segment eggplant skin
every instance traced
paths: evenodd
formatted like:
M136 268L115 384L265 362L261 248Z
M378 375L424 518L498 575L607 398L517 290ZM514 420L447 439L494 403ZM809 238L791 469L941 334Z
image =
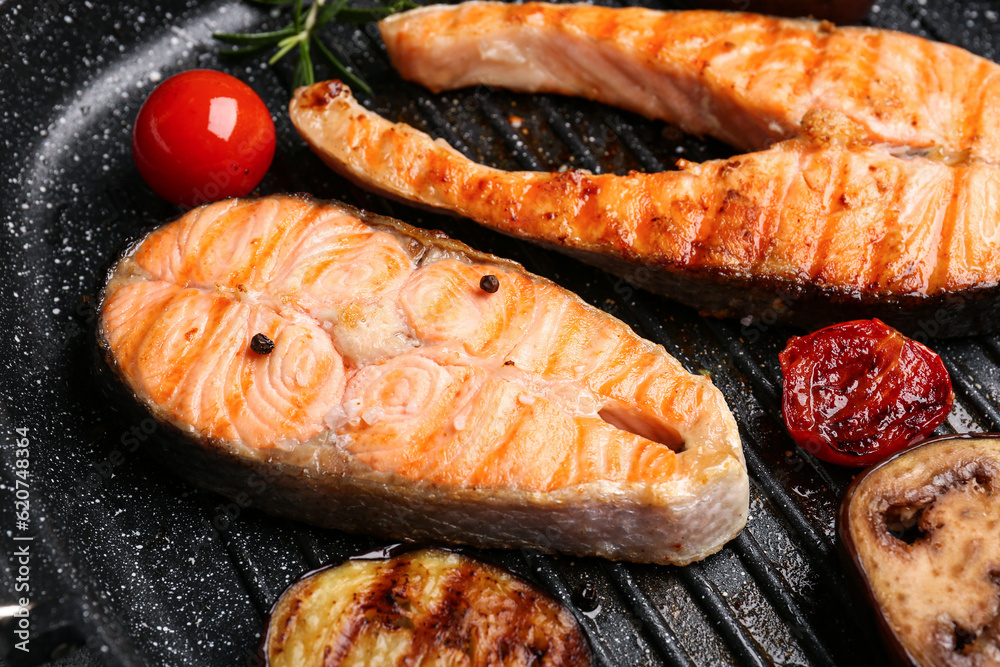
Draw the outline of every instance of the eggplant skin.
M588 667L591 663L590 649L574 617L546 593L506 571L464 555L440 549L421 549L389 558L354 560L308 573L291 585L280 597L271 610L262 646L264 661L268 667L296 667L350 665L394 665L465 664L474 667L490 665L536 665L540 667Z
M98 323L95 345L98 383L107 400L130 425L153 418L158 426L143 444L144 452L156 463L194 485L226 496L243 508L255 508L272 515L330 529L416 543L463 544L481 548L528 548L542 552L684 566L718 551L744 527L748 511L749 484L735 421L717 389L712 395L713 418L700 432L698 443L685 443L679 475L668 484L654 485L600 481L546 492L527 491L514 488L484 489L415 481L395 473L377 471L331 443L324 432L289 449L252 447L239 441L214 439L175 419L166 409L136 394L123 374ZM525 272L517 263L477 251L438 232L430 232L334 202L366 224L399 237L403 242L506 270ZM104 289L136 246L134 242L110 268ZM103 288L97 300L102 309L106 296Z
M876 623L894 664L951 667L980 667L1000 665L1000 454L1000 434L937 437L898 454L858 476L846 492L838 518L838 532L841 555L859 593L874 609Z

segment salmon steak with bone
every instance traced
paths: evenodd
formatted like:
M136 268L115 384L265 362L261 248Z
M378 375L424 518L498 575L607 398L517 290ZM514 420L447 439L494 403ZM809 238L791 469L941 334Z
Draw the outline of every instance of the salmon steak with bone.
M661 347L636 335L627 325L513 262L481 253L453 240L342 205L290 195L218 202L200 207L150 233L126 251L110 272L101 300L98 345L107 386L123 404L160 424L148 451L188 480L268 512L332 528L412 541L465 543L481 547L519 547L643 562L685 564L716 552L746 524L750 489L737 426L719 390L705 376L689 373Z
M340 81L323 82L297 90L290 107L292 122L315 152L334 170L354 182L386 196L471 219L487 227L567 253L716 317L769 316L808 327L873 315L905 331L920 331L921 323L934 322L928 334L950 336L989 332L1000 322L1000 66L959 48L892 31L737 13L702 11L671 12L572 4L471 2L414 9L382 20L380 27L390 58L403 77L439 91L483 84L512 90L580 96L680 126L687 132L715 137L747 153L697 164L680 159L677 171L599 175L578 169L561 172L507 172L474 162L443 141L364 109Z

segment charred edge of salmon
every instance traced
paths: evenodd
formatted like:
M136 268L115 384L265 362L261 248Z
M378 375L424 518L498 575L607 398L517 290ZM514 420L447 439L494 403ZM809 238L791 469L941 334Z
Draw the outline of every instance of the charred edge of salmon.
M338 80L332 80L325 86L310 86L306 88L306 92L300 97L300 103L302 107L320 109L324 108L334 101L344 89L343 83ZM295 91L296 96L301 88Z
M877 317L903 332L919 339L982 335L996 331L1000 322L1000 284L986 284L967 289L930 294L876 295L853 289L781 279L770 276L753 276L725 269L691 268L664 261L645 261L620 247L594 248L573 248L483 224L500 233L556 251L619 276L635 287L666 296L698 311L701 315L720 318L752 318L768 325L793 324L809 330L848 320ZM363 189L413 208L464 219L469 219L448 209L420 203L385 189L326 158L324 150L302 134L312 151L340 176ZM301 106L321 110L351 90L337 80L298 89L292 99L302 96ZM831 119L819 112L809 116L814 141L829 141ZM848 125L846 140L856 139L856 126Z
M766 325L787 324L813 329L853 319L879 318L901 331L918 339L981 335L996 331L1000 317L1000 285L992 284L964 290L925 295L873 296L863 292L776 279L771 277L754 277L718 270L691 271L682 267L631 260L598 252L569 248L541 241L533 241L539 245L558 251L619 276L632 286L667 296L696 310L703 316L743 319L749 317Z
M634 287L665 296L697 310L700 315L718 318L737 319L752 318L769 326L776 324L798 326L805 329L816 329L848 320L878 318L918 340L983 335L996 331L1000 320L1000 284L981 285L970 289L927 294L883 295L875 296L861 291L761 276L752 276L722 269L702 269L696 270L664 262L650 262L602 252L569 247L533 238L532 243L559 252L618 276ZM375 193L413 208L461 218L458 214L445 209L422 205L343 174L345 178ZM520 240L525 237L495 229L493 230Z
M397 474L377 472L330 445L303 443L290 450L256 449L243 444L206 438L143 399L130 388L105 339L98 316L94 330L95 372L98 388L128 429L153 419L157 426L142 445L146 455L188 482L230 498L242 508L255 508L276 516L336 530L413 543L470 545L479 548L530 548L543 552L683 566L717 552L744 528L748 515L749 483L739 444L724 464L713 463L716 473L697 498L685 497L671 504L659 504L646 492L604 482L587 485L601 489L584 497L578 486L546 493L503 489L457 489L409 479ZM424 230L338 202L327 202L355 215L367 225L421 242L425 249L441 248L461 254L474 261L528 274L545 284L552 282L528 272L518 263L475 250L439 232ZM117 256L100 287L97 304L102 309L110 279L139 242L131 241ZM685 530L682 523L715 511L715 522L697 531ZM718 518L718 504L739 508L739 512ZM302 195L305 200L324 203Z
M878 318L905 333L919 339L983 335L996 331L1000 320L1000 284L990 284L964 290L944 292L928 295L918 293L894 296L876 296L860 291L760 276L748 276L735 271L716 269L696 270L664 262L654 262L561 245L531 237L532 243L564 254L618 276L634 287L665 296L695 309L703 316L739 319L750 317L767 325L785 324L814 329L848 320ZM343 177L362 188L412 208L464 219L461 215L446 209L422 205L355 177L346 170L334 169ZM526 238L500 229L493 230L520 240Z

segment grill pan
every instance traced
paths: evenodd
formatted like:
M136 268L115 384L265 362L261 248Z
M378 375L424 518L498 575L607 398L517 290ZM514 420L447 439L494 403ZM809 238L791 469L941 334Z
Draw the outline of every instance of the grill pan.
M664 345L688 370L709 372L739 421L751 478L749 527L719 554L684 568L546 556L525 550L484 552L484 556L543 586L574 609L592 644L598 665L878 665L887 663L865 608L850 597L834 545L835 510L852 472L821 463L796 449L780 423L778 351L795 331L766 322L715 321L591 267L457 219L436 216L369 195L334 176L305 147L285 116L292 62L268 69L260 57L236 61L219 57L210 33L278 28L286 18L236 0L131 3L0 0L0 206L0 285L0 427L0 665L251 665L265 614L283 588L303 571L386 543L275 519L183 483L147 462L141 450L151 424L122 422L101 399L91 375L94 297L108 259L127 241L179 212L146 189L131 162L129 132L139 106L158 80L195 66L227 70L256 88L276 116L279 151L260 192L302 191L347 202L424 227L441 229L478 249L514 259L627 322L640 334ZM695 161L730 155L731 148L599 104L551 96L514 94L477 87L439 96L400 80L390 68L375 28L336 26L325 28L324 36L376 89L363 103L391 119L403 120L444 139L473 159L507 169L587 168L599 173L670 169L678 156ZM955 408L938 433L1000 430L1000 337L931 341L949 367L956 390ZM993 60L1000 42L998 15L988 2L887 0L876 5L867 22L957 44ZM16 620L9 617L20 565L14 554L27 543L30 551L30 653L14 649ZM28 531L15 530L16 429L28 429L30 519ZM588 582L599 590L600 610L585 614L573 605L574 592Z

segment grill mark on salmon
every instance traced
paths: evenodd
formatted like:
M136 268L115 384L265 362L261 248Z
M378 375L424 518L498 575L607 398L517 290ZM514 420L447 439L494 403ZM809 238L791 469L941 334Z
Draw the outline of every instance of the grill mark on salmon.
M959 172L956 176L956 182L944 213L944 219L941 224L941 240L938 247L943 249L940 256L944 259L934 269L934 279L953 271L953 267L962 267L967 260L964 252L959 253L955 251L954 244L963 237L957 225L959 215L962 210L963 193L970 192L976 192L979 188L971 187L960 187L961 183L957 180L967 178L971 174ZM975 206L969 209L974 210Z
M858 27L837 28L826 22L781 19L749 14L703 11L664 12L650 9L528 3L468 2L453 6L437 5L395 15L379 23L391 60L402 76L436 91L486 84L527 92L547 92L586 97L679 125L693 134L708 134L747 151L797 136L801 119L811 108L837 109L862 126L874 142L922 147L941 146L953 151L967 150L992 162L1000 159L1000 115L994 102L1000 92L996 65L960 48L897 32Z
M354 517L341 506L375 494L374 508L401 496L416 506L444 504L447 518L467 505L491 518L457 529L427 518L433 539L468 540L478 544L524 544L643 560L683 562L719 548L745 522L747 479L734 420L710 380L688 373L660 347L638 337L625 325L517 266L391 221L366 216L346 207L286 195L253 200L232 200L201 207L149 234L117 263L102 298L99 339L109 364L143 407L181 433L181 440L239 466L257 461L286 466L292 479L274 489L308 495L322 489L339 500L327 506L300 508L276 501L269 509L331 525L411 537L404 521L365 509ZM505 526L516 538L496 535L491 502L549 515L568 500L638 514L625 523L664 521L653 533L671 534L672 543L630 534L595 545L591 515L579 530L567 523L568 544L547 546L538 526ZM249 341L260 332L275 343L268 354L255 353ZM480 284L487 274L496 277L500 289L488 293ZM709 502L709 521L689 514ZM186 464L185 474L203 474Z
M995 328L1000 242L992 235L971 236L976 230L996 228L996 211L981 204L1000 191L1000 166L973 158L900 151L868 143L858 126L837 112L818 110L805 115L802 137L782 142L766 150L699 164L679 161L680 171L622 176L573 170L563 173L505 172L472 162L447 145L403 124L394 124L359 106L346 86L336 85L337 95L322 83L298 91L289 108L294 124L313 149L340 175L387 196L464 216L497 230L558 249L629 278L640 263L655 276L646 286L696 306L706 314L725 316L759 315L771 308L777 295L792 293L796 302L783 316L804 323L829 321L851 313L879 316L908 330L935 312L955 296L971 318L952 321L946 334L969 333ZM951 187L961 188L956 195L976 205L963 211L963 229L942 227L939 210L949 204ZM962 233L977 257L959 265L946 251L955 233Z
M846 318L878 316L907 331L923 331L929 319L940 336L994 331L1000 312L997 239L986 232L998 225L993 210L979 205L994 198L1000 152L999 66L962 49L895 32L723 12L661 12L638 8L469 2L458 5L426 7L387 18L379 24L391 58L403 76L437 90L487 83L521 91L580 95L675 123L690 132L712 135L743 149L767 149L729 160L679 166L699 179L635 175L594 177L578 171L550 177L485 169L399 125L392 126L355 105L338 81L334 95L318 83L290 105L294 123L313 148L339 173L382 194L472 218L484 225L558 249L629 278L639 262L654 272L645 287L670 295L710 315L743 317L770 313L777 297L787 304L780 318L812 327ZM842 179L829 207L795 185L824 161ZM944 196L953 181L956 199L978 205L955 225L919 185ZM333 124L345 123L346 146L328 143L334 132L322 127L322 113ZM960 246L963 264L945 250ZM792 168L789 153L798 153L798 169ZM769 196L765 183L785 196ZM797 215L801 230L787 223Z

